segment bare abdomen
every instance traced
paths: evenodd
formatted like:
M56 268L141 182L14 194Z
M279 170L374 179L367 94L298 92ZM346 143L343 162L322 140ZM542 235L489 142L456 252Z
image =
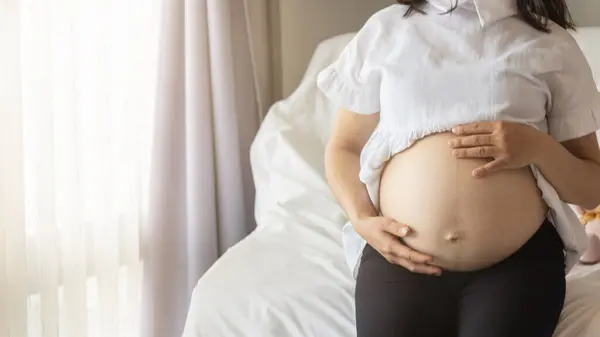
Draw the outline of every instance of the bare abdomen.
M484 178L473 178L472 170L484 164L487 160L455 159L447 141L455 136L449 133L427 136L408 149L396 155L387 163L382 176L380 190L380 204L382 214L409 226L414 230L404 241L409 247L435 257L433 264L445 269L465 271L481 269L497 263L515 252L532 237L544 220L547 209L535 180L529 168L501 171Z

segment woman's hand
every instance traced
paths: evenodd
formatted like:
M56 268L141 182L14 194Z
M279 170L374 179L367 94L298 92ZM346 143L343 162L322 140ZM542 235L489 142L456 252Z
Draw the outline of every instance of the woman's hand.
M483 166L473 170L474 177L482 177L496 171L506 169L517 169L534 163L538 154L538 141L544 133L528 125L504 121L496 121L467 124L455 127L452 131L457 137L448 142L453 151L453 155L458 158L488 158L493 160Z
M441 275L441 268L429 265L433 258L413 250L403 244L399 239L406 236L410 233L410 228L393 220L382 217L370 217L356 221L353 225L354 229L377 251L387 260L391 263L404 267L412 272L426 274L437 275Z

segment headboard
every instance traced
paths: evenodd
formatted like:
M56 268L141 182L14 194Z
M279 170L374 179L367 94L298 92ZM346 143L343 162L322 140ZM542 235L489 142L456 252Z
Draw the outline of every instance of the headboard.
M305 71L311 56L318 44L329 37L344 33L357 31L371 14L395 2L394 0L273 0L271 3L273 7L271 12L273 33L273 54L274 94L276 99L288 96L300 82L302 76ZM585 26L600 26L600 0L568 0L574 16L578 24Z

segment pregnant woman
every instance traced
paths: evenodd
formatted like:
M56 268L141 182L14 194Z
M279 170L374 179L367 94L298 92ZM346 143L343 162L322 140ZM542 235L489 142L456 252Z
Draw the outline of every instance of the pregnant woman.
M565 296L565 275L585 249L587 237L569 203L593 210L600 202L600 152L595 133L600 127L600 98L585 56L567 30L574 28L565 0L413 0L389 7L373 15L336 61L319 75L318 83L323 92L340 106L332 135L326 151L326 171L331 188L351 221L342 231L347 260L356 278L356 316L358 337L551 337L557 324Z

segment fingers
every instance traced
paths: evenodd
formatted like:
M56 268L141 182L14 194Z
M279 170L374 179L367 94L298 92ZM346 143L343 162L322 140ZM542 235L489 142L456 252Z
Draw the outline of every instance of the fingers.
M462 125L456 127L451 130L456 135L466 135L487 134L492 133L497 127L491 122L477 122L479 123L474 123Z
M403 267L412 272L417 273L433 275L441 275L442 271L439 267L429 265L424 262L417 262L413 255L417 255L419 253L412 251L410 255L413 260L394 255L390 255L384 256L389 262Z
M385 219L385 221L383 224L383 230L395 236L400 237L406 237L410 232L410 228L407 226L390 219Z
M456 149L452 151L453 155L458 158L493 158L500 155L501 151L497 147L493 146L481 146L477 147L465 148L460 149Z
M398 238L407 236L410 232L410 228L391 219L384 219L382 226L383 232L381 232L380 245L379 249L381 254L391 263L404 267L412 272L433 275L441 275L441 269L427 264L433 261L432 257L411 249L402 243Z
M433 259L432 257L422 253L416 251L411 249L398 241L399 245L394 245L391 254L395 256L415 263L422 264L430 263Z
M482 135L477 135L462 137L458 137L453 139L449 141L450 148L458 148L473 147L494 145L494 137L490 134L484 134Z
M411 261L404 259L396 257L393 261L389 261L395 264L401 266L414 273L416 273L440 276L442 272L440 268L428 265L415 263Z
M380 241L383 243L380 248L383 255L386 256L401 258L407 260L418 263L430 263L433 259L432 257L422 253L413 250L408 247L401 242L395 237L389 236Z
M493 172L498 171L502 169L507 166L507 161L504 159L497 159L495 160L490 162L481 167L474 170L473 172L473 176L478 177L482 177L488 175Z

